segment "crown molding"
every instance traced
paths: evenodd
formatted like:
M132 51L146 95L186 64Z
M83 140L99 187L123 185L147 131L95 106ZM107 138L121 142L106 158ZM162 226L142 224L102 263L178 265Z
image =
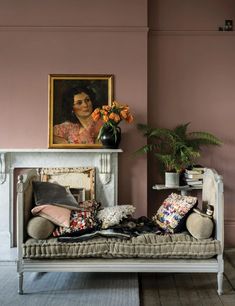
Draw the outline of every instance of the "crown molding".
M191 29L187 30L177 29L172 30L170 29L149 29L149 34L152 36L218 36L222 37L227 36L233 36L235 35L235 31L228 31L208 30L195 30Z

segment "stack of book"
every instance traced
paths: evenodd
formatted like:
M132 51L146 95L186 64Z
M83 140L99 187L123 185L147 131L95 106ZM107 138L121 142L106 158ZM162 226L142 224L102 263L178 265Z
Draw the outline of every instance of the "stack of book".
M203 181L204 168L202 167L193 167L193 168L189 170L187 168L185 171L185 179L186 183L190 186L198 187L202 187Z

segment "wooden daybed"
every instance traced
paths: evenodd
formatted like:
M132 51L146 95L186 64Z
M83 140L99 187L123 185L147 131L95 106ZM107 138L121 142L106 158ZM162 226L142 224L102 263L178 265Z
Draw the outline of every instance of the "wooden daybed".
M30 272L136 272L176 272L217 273L218 294L222 294L223 275L224 267L223 261L224 229L223 186L222 177L217 174L214 170L206 169L204 179L202 197L203 203L209 204L214 206L214 213L213 217L215 225L215 233L213 238L202 240L198 240L187 234L178 234L165 236L158 236L154 234L145 235L133 238L127 241L115 238L96 238L92 240L82 242L68 243L58 242L56 238L41 240L30 239L27 235L26 229L28 221L31 217L32 202L33 196L32 181L39 179L36 170L32 170L28 173L19 177L19 181L17 187L18 227L18 252L17 271L19 275L19 294L23 294L23 272Z

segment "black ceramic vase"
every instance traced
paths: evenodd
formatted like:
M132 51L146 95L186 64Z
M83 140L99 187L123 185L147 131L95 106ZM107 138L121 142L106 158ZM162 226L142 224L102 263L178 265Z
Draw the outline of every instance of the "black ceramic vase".
M103 126L102 131L102 133L100 137L100 140L104 148L111 149L117 149L119 146L121 139L121 130L119 126L115 128L115 132L111 127L107 126Z

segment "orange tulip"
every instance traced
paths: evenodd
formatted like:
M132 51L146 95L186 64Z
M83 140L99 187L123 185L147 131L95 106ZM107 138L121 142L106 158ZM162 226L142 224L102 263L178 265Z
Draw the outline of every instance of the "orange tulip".
M129 113L126 119L127 122L129 123L133 122L134 119L132 115L130 114Z
M109 116L109 119L114 120L114 119L116 115L113 111Z
M95 113L93 112L91 116L93 117L91 118L95 121L98 121L100 118L100 113Z
M103 120L105 123L109 121L109 117L106 115L104 115L103 118Z
M119 108L120 106L120 105L117 101L113 101L112 103L112 107L114 107Z
M117 114L115 114L114 120L116 123L120 122L121 119L119 115Z
M112 107L108 105L104 105L103 107L102 105L102 109L107 110L105 111L109 111L111 108Z
M98 108L96 108L93 113L96 113L94 114L100 113L100 109Z
M123 105L123 110L127 112L129 112L129 106L125 105L124 107Z
M120 115L122 119L126 119L127 117L127 111L123 110L120 112Z

